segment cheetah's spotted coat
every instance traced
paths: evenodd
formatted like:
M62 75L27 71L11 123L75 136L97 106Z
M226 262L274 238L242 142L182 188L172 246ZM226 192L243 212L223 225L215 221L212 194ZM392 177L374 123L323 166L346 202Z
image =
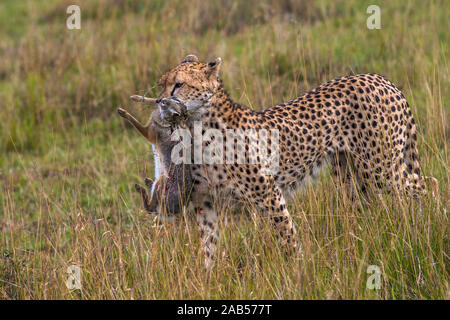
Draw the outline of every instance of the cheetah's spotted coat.
M402 93L392 82L377 74L364 74L342 77L330 81L293 100L259 111L252 110L233 101L227 93L218 77L221 64L220 58L208 64L200 63L195 56L188 56L182 63L164 75L160 81L163 91L158 99L174 97L190 108L203 107L201 118L203 129L214 128L224 132L228 129L278 129L280 141L280 165L278 173L272 176L263 176L260 164L191 164L193 184L192 200L200 227L208 267L213 262L218 236L218 216L213 207L213 195L230 194L239 199L245 199L259 212L267 214L280 235L282 243L293 251L298 250L296 231L286 205L286 197L290 191L317 174L319 168L329 160L335 172L349 188L353 176L363 190L368 184L380 187L384 185L393 191L418 196L425 192L425 185L418 161L416 126L409 106ZM240 150L245 150L247 156L253 147L248 144L236 146Z

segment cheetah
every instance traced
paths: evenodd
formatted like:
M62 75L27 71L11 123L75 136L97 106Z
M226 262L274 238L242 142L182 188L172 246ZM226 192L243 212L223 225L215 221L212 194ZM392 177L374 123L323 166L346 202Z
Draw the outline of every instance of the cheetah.
M286 202L290 194L307 181L313 179L328 162L344 186L349 188L356 184L361 191L370 186L378 188L384 186L396 194L406 194L412 197L419 197L425 193L425 180L419 165L417 142L417 130L411 110L403 94L391 81L375 73L344 76L327 82L294 99L257 112L234 101L226 91L219 76L222 63L221 57L209 63L201 63L195 55L189 55L178 65L163 75L159 81L162 91L158 99L160 103L165 99L173 99L185 105L188 110L203 108L199 117L203 134L209 129L219 130L225 135L226 130L278 130L279 169L273 174L262 173L263 166L259 163L197 163L193 160L190 166L192 185L191 199L199 227L207 269L213 265L219 236L217 211L212 204L223 196L230 195L238 200L245 199L256 212L266 215L277 232L282 246L289 252L301 252L297 237L297 232L287 208ZM237 153L244 154L247 161L255 151L255 147L247 137L239 142L235 139ZM212 141L202 140L201 146L206 148ZM266 143L275 145L275 139Z

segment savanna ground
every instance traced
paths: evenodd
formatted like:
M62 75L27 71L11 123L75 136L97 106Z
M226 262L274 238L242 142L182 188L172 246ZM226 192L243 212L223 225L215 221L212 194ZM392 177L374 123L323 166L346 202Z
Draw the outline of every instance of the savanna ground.
M3 0L0 6L0 299L156 299L167 298L324 299L328 298L383 299L449 299L449 143L449 1L254 1L126 1L25 1ZM195 222L188 218L179 223L161 226L145 213L133 184L153 174L151 149L142 136L117 115L116 108L123 105L144 121L151 110L127 100L133 94L158 95L156 80L190 52L206 62L220 56L224 60L222 75L226 88L237 101L257 109L296 97L320 84L338 76L369 72L383 74L399 86L409 102L418 125L421 164L424 173L440 180L441 204L427 196L420 214L417 204L402 204L388 194L359 209L346 201L337 182L325 174L289 204L303 248L303 258L291 258L284 253L267 223L246 218L229 222L220 238L218 259L208 283ZM81 30L67 30L66 25L66 7L74 3L81 6ZM81 266L83 290L68 290L66 268L71 265ZM381 30L369 30L366 26L367 8L372 3L381 7ZM368 265L377 265L381 271L381 288L373 291L366 287Z

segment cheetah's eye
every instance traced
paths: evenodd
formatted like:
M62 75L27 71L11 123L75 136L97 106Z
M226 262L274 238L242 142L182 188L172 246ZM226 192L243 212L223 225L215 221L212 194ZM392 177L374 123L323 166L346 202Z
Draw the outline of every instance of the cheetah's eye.
M183 83L179 82L175 83L175 84L171 93L171 96L173 96L176 90L183 86Z

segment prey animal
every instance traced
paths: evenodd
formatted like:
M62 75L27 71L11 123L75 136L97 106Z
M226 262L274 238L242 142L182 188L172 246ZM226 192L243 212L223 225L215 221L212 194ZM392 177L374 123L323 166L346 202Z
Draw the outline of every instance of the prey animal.
M153 99L135 95L130 97L133 101L147 103L158 103L159 108L153 111L147 124L143 125L133 116L128 112L120 107L118 110L119 115L126 119L137 128L140 133L152 144L155 166L155 182L150 178L145 178L145 184L150 191L150 198L148 195L146 188L139 184L135 184L136 191L140 193L143 201L145 210L149 213L156 215L158 213L166 213L166 215L159 215L170 220L188 205L189 196L192 184L192 180L189 167L185 164L174 164L171 160L171 156L174 145L171 136L177 128L186 127L186 122L193 115L188 113L186 107L181 103L173 99L163 99L159 101Z

